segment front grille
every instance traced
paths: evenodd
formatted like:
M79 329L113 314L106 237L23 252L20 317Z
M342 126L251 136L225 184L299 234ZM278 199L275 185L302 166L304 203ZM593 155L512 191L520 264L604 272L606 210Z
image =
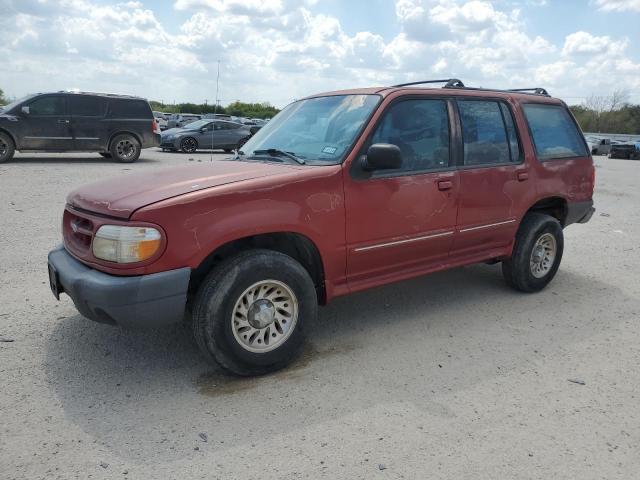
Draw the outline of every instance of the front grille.
M94 233L94 225L91 220L66 209L63 216L63 234L65 243L76 255L83 256L89 254Z

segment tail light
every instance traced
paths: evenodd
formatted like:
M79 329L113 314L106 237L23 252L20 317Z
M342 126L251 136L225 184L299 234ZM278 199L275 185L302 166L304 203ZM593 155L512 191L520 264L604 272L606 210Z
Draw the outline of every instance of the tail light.
M154 119L152 121L152 132L155 134L160 134L161 132L160 128L154 117Z

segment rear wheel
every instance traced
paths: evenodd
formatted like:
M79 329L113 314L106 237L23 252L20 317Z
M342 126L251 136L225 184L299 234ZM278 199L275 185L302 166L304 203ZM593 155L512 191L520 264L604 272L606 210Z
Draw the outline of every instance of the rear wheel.
M135 137L129 134L123 134L115 137L111 142L110 151L111 157L122 163L130 163L134 162L139 158L141 151L141 145Z
M193 304L192 316L194 337L204 355L230 372L244 376L264 374L284 367L295 358L303 343L305 323L314 320L317 315L317 299L314 284L305 268L292 258L279 252L267 250L252 250L232 257L211 271L200 287Z
M180 149L185 153L193 153L197 151L198 145L197 141L193 138L191 137L187 137L183 139L182 140L180 144Z
M0 132L0 163L2 163L10 160L13 158L15 151L15 146L13 141L11 137L7 134L3 132Z
M530 213L525 216L518 231L512 257L501 264L504 277L508 284L518 290L525 292L534 292L542 290L554 277L560 265L564 246L562 228L558 220L548 215L537 213Z

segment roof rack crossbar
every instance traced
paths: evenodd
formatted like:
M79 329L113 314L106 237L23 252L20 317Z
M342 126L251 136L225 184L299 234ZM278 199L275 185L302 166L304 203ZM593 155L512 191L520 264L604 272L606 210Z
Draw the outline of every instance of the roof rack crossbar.
M539 87L536 87L532 88L528 88L510 89L507 91L520 92L533 92L534 94L541 95L549 96L549 95L546 89Z
M453 78L448 79L430 80L419 81L393 85L393 87L403 87L417 85L426 84L441 83L445 83L444 88L464 88L464 84L461 80Z

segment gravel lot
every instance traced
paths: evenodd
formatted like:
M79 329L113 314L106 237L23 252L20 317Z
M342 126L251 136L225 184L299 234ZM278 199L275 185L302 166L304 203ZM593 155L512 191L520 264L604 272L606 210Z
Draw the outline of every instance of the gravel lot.
M137 164L119 165L93 154L55 155L19 154L13 162L0 165L0 293L0 476L4 479L74 478L185 479L382 478L450 479L638 479L640 454L640 162L597 158L597 211L590 223L567 228L565 254L558 276L546 290L536 295L520 294L505 287L498 266L478 265L424 277L339 299L321 310L303 358L286 371L258 379L230 379L202 361L188 330L181 326L156 332L130 333L82 319L66 296L55 302L47 284L46 255L60 240L60 220L66 194L71 189L95 179L209 160L209 154L188 155L146 150Z

